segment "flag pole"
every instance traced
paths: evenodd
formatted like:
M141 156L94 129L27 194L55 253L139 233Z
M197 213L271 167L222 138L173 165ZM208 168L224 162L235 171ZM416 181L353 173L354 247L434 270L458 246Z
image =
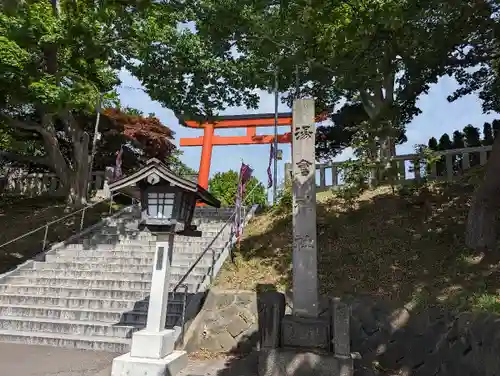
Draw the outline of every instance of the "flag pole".
M275 97L274 104L274 140L273 146L274 144L273 151L274 166L273 177L273 205L276 205L277 195L277 180L278 166L277 159L278 137L278 109L279 103L278 80L278 65L275 69L274 80L274 93Z

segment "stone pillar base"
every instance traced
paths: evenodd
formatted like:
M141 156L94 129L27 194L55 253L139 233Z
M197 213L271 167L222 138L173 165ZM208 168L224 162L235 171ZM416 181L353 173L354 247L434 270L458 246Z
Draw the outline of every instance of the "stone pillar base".
M145 329L133 333L130 353L132 357L159 359L163 358L173 352L178 333L174 330L166 329L160 332L150 332Z
M293 349L281 348L277 349L261 349L259 353L258 376L351 376L353 367L352 363L352 359L340 359L336 357L331 353L310 352L304 349Z
M133 357L128 353L118 357L113 360L112 367L111 376L174 376L186 367L188 363L187 353L183 351L175 351L161 359L156 359Z

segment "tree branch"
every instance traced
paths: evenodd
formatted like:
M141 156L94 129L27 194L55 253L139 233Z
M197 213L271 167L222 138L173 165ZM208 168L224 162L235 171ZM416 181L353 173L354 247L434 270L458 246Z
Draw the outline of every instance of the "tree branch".
M4 120L10 126L17 129L21 129L40 133L42 135L46 133L46 131L41 125L34 123L30 122L22 121L15 119L3 114L0 114L0 120Z
M0 159L4 159L16 162L20 162L31 163L42 165L51 168L52 166L50 163L49 159L46 157L41 157L21 155L15 153L3 151L1 151L0 154Z
M392 104L394 100L395 75L395 74L393 70L391 72L385 75L384 74L383 86L386 92L385 99L385 103L390 104Z
M361 101L366 112L368 114L369 118L373 120L378 115L377 110L377 109L374 105L371 95L365 90L360 90Z

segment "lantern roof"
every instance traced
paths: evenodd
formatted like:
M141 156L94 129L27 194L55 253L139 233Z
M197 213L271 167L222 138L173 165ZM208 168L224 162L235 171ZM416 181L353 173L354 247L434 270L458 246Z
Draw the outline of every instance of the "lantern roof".
M214 207L219 208L222 204L212 194L196 183L190 180L182 178L170 171L165 164L156 158L152 158L147 161L146 165L129 176L125 176L109 184L109 189L111 193L134 185L138 182L146 179L150 176L155 175L167 182L172 186L178 187L188 192L194 192L197 196L197 200Z

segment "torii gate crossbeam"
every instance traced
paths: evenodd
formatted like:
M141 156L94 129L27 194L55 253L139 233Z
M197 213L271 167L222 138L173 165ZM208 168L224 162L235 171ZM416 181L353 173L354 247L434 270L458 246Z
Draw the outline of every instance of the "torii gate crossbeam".
M205 130L203 136L192 138L180 138L180 147L197 146L202 146L202 152L200 162L198 180L198 184L208 190L208 184L213 146L234 145L246 145L269 144L274 143L274 136L268 135L256 135L256 127L271 127L275 125L275 113L269 114L221 116L215 118L210 122L205 122L201 123L193 120L181 120L181 125L191 128L201 129ZM231 129L234 128L246 128L246 136L218 136L214 134L216 129ZM277 126L292 126L292 113L279 113L277 121ZM291 132L278 135L277 139L278 143L291 143Z

